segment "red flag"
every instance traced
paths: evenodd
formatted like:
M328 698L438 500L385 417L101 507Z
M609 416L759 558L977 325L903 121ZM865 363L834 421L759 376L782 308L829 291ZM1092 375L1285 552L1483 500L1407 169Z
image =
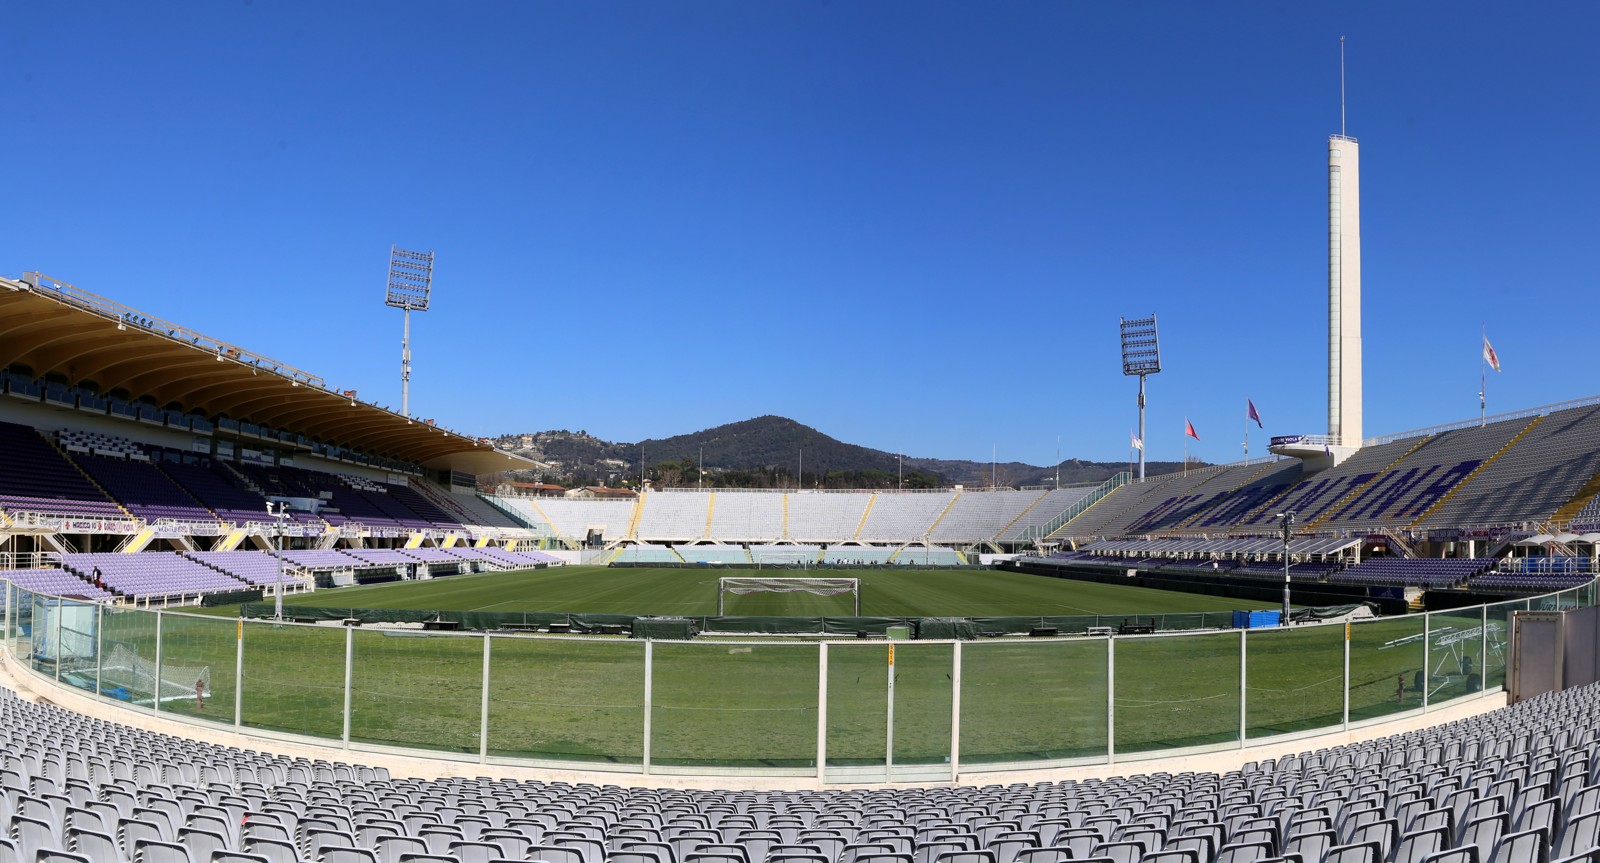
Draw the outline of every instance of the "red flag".
M1247 397L1247 419L1252 420L1257 422L1259 428L1264 428L1259 413L1251 400Z
M1189 437L1191 437L1199 441L1200 439L1191 422L1186 417L1185 422L1186 429L1185 434Z
M1483 337L1483 358L1486 363L1498 373L1502 370L1496 353L1486 336Z

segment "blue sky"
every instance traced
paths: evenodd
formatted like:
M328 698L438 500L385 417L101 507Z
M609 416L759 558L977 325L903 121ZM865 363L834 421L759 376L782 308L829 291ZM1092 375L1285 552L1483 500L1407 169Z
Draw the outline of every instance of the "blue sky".
M1150 457L1177 458L1186 415L1202 436L1189 452L1217 462L1239 458L1247 395L1267 422L1251 439L1258 455L1269 434L1326 431L1326 135L1339 131L1338 35L1348 34L1349 134L1361 139L1367 435L1475 417L1482 321L1505 366L1488 384L1491 413L1596 394L1590 331L1596 280L1600 66L1592 60L1600 8L1590 4L1311 4L822 2L303 4L15 4L5 12L1 156L9 207L0 208L0 274L36 270L315 372L378 403L399 406L400 314L381 305L389 244L437 250L434 309L413 319L413 412L474 434L579 427L614 441L666 436L769 413L789 416L848 441L918 456L1051 462L1055 455L1125 459L1136 384L1119 373L1117 318L1158 313L1166 371L1150 380Z

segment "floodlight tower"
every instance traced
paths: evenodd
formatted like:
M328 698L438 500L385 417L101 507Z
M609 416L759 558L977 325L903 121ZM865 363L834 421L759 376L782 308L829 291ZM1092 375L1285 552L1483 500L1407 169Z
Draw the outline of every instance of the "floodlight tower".
M1139 377L1138 407L1139 411L1139 481L1145 480L1145 432L1146 376L1161 372L1156 316L1152 314L1149 318L1136 319L1120 318L1122 364L1124 375Z
M404 325L402 348L402 414L409 417L409 383L411 368L411 358L409 342L409 315L412 310L428 311L434 255L433 251L421 252L401 250L392 244L385 305L403 309Z

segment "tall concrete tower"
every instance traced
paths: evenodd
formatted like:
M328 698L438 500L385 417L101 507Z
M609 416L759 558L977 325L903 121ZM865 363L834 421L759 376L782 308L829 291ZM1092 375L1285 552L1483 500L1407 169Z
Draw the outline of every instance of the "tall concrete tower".
M1362 378L1359 148L1356 139L1341 134L1330 136L1328 150L1329 206L1329 264L1328 435L1339 445L1358 448L1362 442Z

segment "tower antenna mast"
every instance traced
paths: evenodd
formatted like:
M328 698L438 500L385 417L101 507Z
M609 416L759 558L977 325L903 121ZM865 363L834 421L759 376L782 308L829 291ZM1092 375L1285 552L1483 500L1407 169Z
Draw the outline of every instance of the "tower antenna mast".
M1346 136L1346 98L1345 75L1345 36L1341 34L1340 41L1340 73L1341 95L1341 137Z

